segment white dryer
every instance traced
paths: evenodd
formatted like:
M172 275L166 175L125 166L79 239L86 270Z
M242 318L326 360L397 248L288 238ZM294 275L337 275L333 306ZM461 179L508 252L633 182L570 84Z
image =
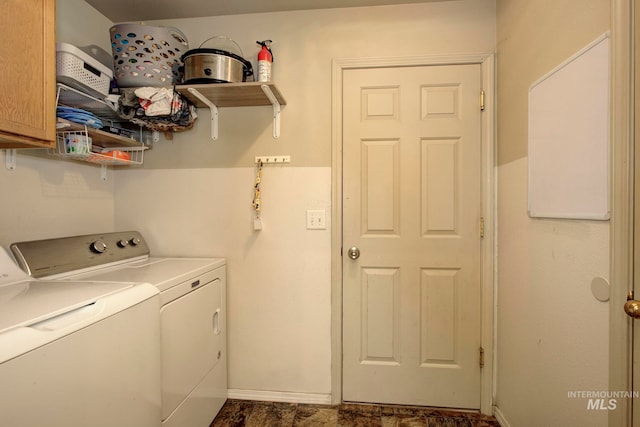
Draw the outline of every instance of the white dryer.
M141 234L135 231L128 231L17 243L10 246L19 265L33 276L59 281L129 282L150 284L160 291L161 379L161 418L163 427L208 427L227 399L226 312L226 280L225 259L218 258L151 257L149 249Z

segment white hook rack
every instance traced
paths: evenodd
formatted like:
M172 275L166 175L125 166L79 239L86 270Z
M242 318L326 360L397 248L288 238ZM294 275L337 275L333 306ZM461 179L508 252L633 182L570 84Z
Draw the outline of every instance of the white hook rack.
M255 158L255 162L256 164L261 162L264 164L280 164L289 163L291 162L291 158L287 155L282 155L284 156L256 156Z

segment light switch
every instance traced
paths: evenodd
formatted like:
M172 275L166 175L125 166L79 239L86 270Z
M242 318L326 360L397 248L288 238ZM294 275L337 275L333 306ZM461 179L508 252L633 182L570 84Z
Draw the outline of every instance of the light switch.
M326 229L326 215L325 210L307 210L306 213L307 225L307 229Z

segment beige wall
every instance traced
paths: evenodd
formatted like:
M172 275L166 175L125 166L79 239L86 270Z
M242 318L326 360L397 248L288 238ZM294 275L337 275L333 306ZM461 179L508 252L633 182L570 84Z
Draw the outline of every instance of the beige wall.
M498 305L497 402L498 414L505 423L512 426L607 426L607 411L587 410L587 399L568 398L568 391L585 390L608 390L608 304L597 301L591 294L590 285L594 276L609 277L609 223L605 221L530 219L527 214L527 113L528 91L531 84L609 29L609 0L555 0L497 0L498 126Z
M499 100L498 129L500 140L498 147L498 163L501 165L527 156L527 107L529 86L536 80L550 71L589 42L609 29L609 0L536 0L532 1L520 0L498 0L497 16L498 22L497 34L498 52L498 90Z
M114 223L114 199L113 194L114 184L113 175L110 171L106 181L101 181L99 168L92 165L60 160L43 155L27 154L27 150L18 150L16 170L6 170L4 163L5 153L0 154L0 197L2 204L0 211L0 246L7 248L13 242L101 232L113 231ZM40 153L44 150L34 150Z
M78 46L96 45L100 47L111 54L111 49L108 29L112 24L110 20L104 16L83 0L56 0L56 41L68 43Z

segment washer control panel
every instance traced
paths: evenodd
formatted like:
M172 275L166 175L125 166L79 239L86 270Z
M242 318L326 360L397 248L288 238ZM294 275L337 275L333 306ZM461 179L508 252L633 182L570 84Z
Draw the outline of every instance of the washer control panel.
M149 249L141 234L136 231L126 231L41 240L13 243L10 248L17 262L26 273L35 278L39 278L123 260L145 256L149 256Z

